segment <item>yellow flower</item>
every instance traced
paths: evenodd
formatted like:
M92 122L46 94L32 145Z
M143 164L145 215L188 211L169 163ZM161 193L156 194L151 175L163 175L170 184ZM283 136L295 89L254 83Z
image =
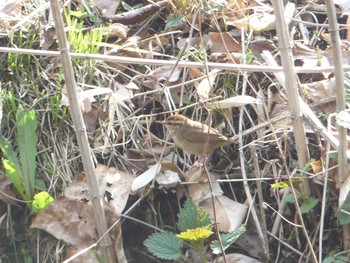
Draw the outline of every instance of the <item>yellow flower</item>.
M209 226L206 226L194 229L189 229L185 232L183 232L177 235L177 237L183 240L190 241L199 241L207 238L213 234L214 233L210 230L211 226L212 225L207 225Z

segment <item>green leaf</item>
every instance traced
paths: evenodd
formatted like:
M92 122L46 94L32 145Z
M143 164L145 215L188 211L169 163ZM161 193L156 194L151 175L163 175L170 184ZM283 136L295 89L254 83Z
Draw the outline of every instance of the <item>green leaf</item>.
M87 12L74 11L72 11L68 14L79 19L83 19L90 16L89 15Z
M222 234L221 236L221 240L224 250L225 250L239 238L246 230L246 226L242 224L234 231L229 233ZM222 253L221 247L220 244L218 240L216 240L212 242L210 246L214 254L218 254Z
M48 193L43 191L39 193L34 196L34 200L32 203L32 211L35 213L40 211L47 207L50 203L54 201L54 198Z
M27 112L19 108L17 112L16 118L18 127L17 126L18 134L18 140L20 159L22 166L22 174L24 178L24 187L27 195L31 200L35 193L34 186L35 188L35 176L36 164L37 148L36 150L37 142L37 137L36 133L37 125L37 121L35 111L33 110Z
M170 260L174 260L180 257L181 255L181 248L183 243L180 239L176 237L175 233L173 233L169 231L163 231L165 232L161 232L155 233L149 236L144 242L144 244L151 253L157 257L163 259Z
M282 202L289 203L294 203L294 198L292 194L293 193L288 193L290 194L285 195L283 199L282 198Z
M334 255L327 256L323 261L323 263L344 263L348 262L348 256L346 255L346 251L341 254L342 253L338 253Z
M36 178L35 181L35 188L40 191L46 191L47 189L45 181L42 179Z
M2 163L5 171L16 190L21 196L22 197L24 201L29 201L29 199L26 194L23 185L23 179L18 170L13 163L6 159L4 159Z
M337 212L336 216L338 217L339 222L341 225L348 224L350 223L350 214L349 216L350 210L350 204L346 204L346 202L341 208L340 210L341 211ZM341 210L342 210L346 211L344 212L342 211ZM347 213L344 213L347 212L349 212Z
M167 22L165 26L165 30L170 29L170 28L179 26L183 18L183 16L179 14L180 15L174 16L169 16Z
M9 161L9 162L13 164L14 168L18 171L19 174L22 174L21 167L16 153L15 153L13 148L10 142L0 133L0 148L2 151L4 155Z
M338 161L338 152L336 151L330 151L327 153L329 158L335 161Z
M178 215L178 222L177 224L178 228L181 232L185 232L189 229L194 229L207 226L212 225L211 222L210 218L208 214L203 208L199 207L196 206L191 200L187 200L184 205L184 206L180 211Z
M309 212L310 210L316 206L319 202L320 201L316 198L308 197L310 198L304 198L301 207L300 205L300 210L302 214L305 213Z

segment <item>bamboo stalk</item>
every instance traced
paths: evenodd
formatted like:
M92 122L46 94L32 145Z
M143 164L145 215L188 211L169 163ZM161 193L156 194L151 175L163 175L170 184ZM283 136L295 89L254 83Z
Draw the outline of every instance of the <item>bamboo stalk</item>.
M292 122L296 144L296 148L298 159L298 165L300 170L302 171L310 158L307 143L302 112L299 100L298 84L296 78L293 61L293 56L288 34L288 29L284 17L282 2L276 0L272 2L277 23L276 24L277 33L282 65L284 70L286 94L287 94L289 110L291 115ZM303 191L306 196L310 196L309 181L304 179L303 184Z
M129 65L129 64L163 66L173 66L177 65L180 67L197 68L201 69L207 67L211 69L219 69L227 71L240 72L244 71L249 72L280 72L284 69L280 66L273 67L265 65L233 64L235 63L223 63L209 62L205 64L201 62L184 61L159 59L150 59L121 56L94 54L86 54L70 52L71 58L75 58L93 60L106 61ZM60 55L59 51L38 50L6 47L0 47L0 52L18 54L25 54L35 56L39 56L56 57ZM319 67L294 67L296 73L321 73L334 72L335 70L333 66L321 66ZM343 65L343 71L350 71L350 65Z
M68 91L67 93L69 101L70 109L78 144L80 151L89 189L89 197L92 203L98 237L102 236L107 232L108 228L103 206L103 196L101 196L99 192L98 181L95 174L95 170L88 141L86 130L83 120L82 113L80 108L72 64L68 45L64 30L63 21L60 11L60 8L58 0L51 0L51 8L55 22L55 26L60 49L61 59L66 85ZM113 250L112 241L108 233L101 241L100 245L102 250L102 254L106 262L111 263L117 262L116 261L115 255Z
M341 111L346 109L346 104L344 84L344 75L342 55L341 45L339 31L339 26L337 22L337 18L334 4L332 0L326 0L327 13L330 27L329 28L331 39L333 54L335 71L336 91L336 108L338 113ZM340 183L344 182L348 174L347 148L347 129L341 125L337 125L339 145L338 150L338 161L339 167L338 180ZM343 225L343 235L344 249L347 250L350 248L350 225Z

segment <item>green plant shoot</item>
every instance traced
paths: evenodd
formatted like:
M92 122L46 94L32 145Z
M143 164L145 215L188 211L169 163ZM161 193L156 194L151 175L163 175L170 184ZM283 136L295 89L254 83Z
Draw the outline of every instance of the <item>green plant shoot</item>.
M0 132L0 148L4 154L3 165L4 169L13 185L24 201L32 201L35 193L36 162L37 150L36 148L38 139L36 134L37 124L36 114L34 110L29 111L25 111L19 106L16 116L17 128L17 141L19 154L19 158L14 149L14 147Z

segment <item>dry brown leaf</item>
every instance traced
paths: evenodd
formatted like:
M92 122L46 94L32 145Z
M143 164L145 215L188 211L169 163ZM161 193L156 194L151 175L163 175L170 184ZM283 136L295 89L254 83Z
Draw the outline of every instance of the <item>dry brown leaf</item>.
M131 190L131 185L135 177L131 174L126 172L120 171L113 167L109 167L107 172L106 185L106 191L111 194L108 196L109 202L113 208L115 213L119 215L123 212L129 197Z
M313 103L319 103L326 99L329 99L336 96L336 89L335 80L333 77L332 79L328 79L311 83L303 84L301 86L310 102ZM335 100L318 106L320 110L327 112L334 112L335 106Z
M212 181L212 186L215 203L216 213L216 218L218 222L219 226L219 230L225 232L229 232L233 231L239 227L242 223L245 217L247 210L247 206L236 202L232 200L227 197L222 195L223 192L219 184L220 183L215 183L215 176L209 174ZM208 182L208 178L203 170L202 166L197 163L195 163L184 175L187 182L199 182L195 184L190 184L188 188L190 197L195 204L203 207L213 220L214 217L211 188Z
M103 195L107 194L108 198L108 202L114 209L115 214L120 215L125 207L127 201L130 193L131 184L134 178L132 174L126 172L120 171L113 167L108 168L107 166L101 164L97 164L95 171L96 175L98 179L99 187L100 194ZM70 200L81 201L86 202L90 200L87 183L86 181L86 177L83 177L78 180L74 182L68 187L64 191L64 196Z
M86 247L92 244L96 238L96 234L94 222L94 217L92 208L88 203L69 199L63 196L56 198L46 209L39 212L34 219L30 228L38 228L44 230L52 235L56 238L65 242L70 245L81 247Z
M163 171L158 174L155 179L159 185L165 188L170 188L174 187L180 183L181 181L179 177L179 174L170 170L165 170L163 173Z
M14 192L12 191L11 186L12 184L10 180L6 177L0 177L0 200L10 205L18 206L18 204L16 200L16 196Z
M114 13L107 15L106 13L102 18L105 20L109 22L116 22L121 23L125 25L133 25L142 21L146 19L151 16L157 12L162 8L168 5L168 1L158 1L160 2L149 4L137 9L126 12L120 15L114 15ZM105 1L103 0L98 0L101 1Z
M267 31L275 29L275 16L265 12L263 13L254 13L254 14L244 18L232 22L228 20L227 24L230 25L247 30L252 30L255 32Z
M45 209L39 212L34 219L30 227L31 228L37 228L46 231L57 239L62 240L66 243L72 246L68 251L67 258L95 243L97 239L97 236L95 226L95 218L93 213L93 209L89 202L83 202L75 200L71 200L64 196L62 196L57 198ZM105 210L108 226L111 226L117 219L112 209L105 206ZM91 251L71 262L95 263L95 257L91 256ZM114 228L112 235L117 235L117 228Z
M204 171L202 167L197 164L194 164L184 175L187 182L190 182L194 184L189 184L188 189L189 194L193 202L197 205L203 201L209 198L212 196L211 191L212 191L214 196L222 195L223 192L221 188L219 183L212 182L212 190L211 189L210 184L209 186L208 178ZM211 174L210 173L210 177L212 181L215 181L215 176Z
M211 51L214 52L227 52L225 53L237 52L241 53L242 52L242 48L238 41L233 38L228 32L221 33L217 33L213 32L209 34L209 38L211 42Z
M106 16L110 16L114 15L119 6L121 2L121 0L94 0L93 2L95 7L100 11L101 15Z
M253 53L258 59L262 59L261 57L261 53L265 50L266 50L273 54L274 52L275 54L278 49L277 47L272 40L266 39L257 39L259 40L252 41L249 46Z
M174 68L173 66L161 66L163 67L159 67L153 71L150 72L149 75L153 75L157 81L164 81L175 82L178 80L180 75L182 71L182 67L178 67Z
M214 197L214 202L219 231L226 232L231 232L237 229L241 225L245 218L248 208L246 205L236 202L227 197L222 195L217 195L219 196ZM207 213L214 219L214 215L212 198L208 198L200 203L199 205L204 208Z
M203 73L199 70L201 69L195 68L189 68L187 69L189 73L191 79L194 79L199 78L203 76Z
M262 11L258 11L251 15L247 17L245 17L239 20L231 21L227 21L227 24L235 26L239 28L243 28L246 30L252 30L257 33L264 31L274 30L275 28L275 16L271 14L270 14L265 10L260 10ZM286 23L289 24L294 13L295 9L295 4L288 1L284 8L284 16L286 20Z

